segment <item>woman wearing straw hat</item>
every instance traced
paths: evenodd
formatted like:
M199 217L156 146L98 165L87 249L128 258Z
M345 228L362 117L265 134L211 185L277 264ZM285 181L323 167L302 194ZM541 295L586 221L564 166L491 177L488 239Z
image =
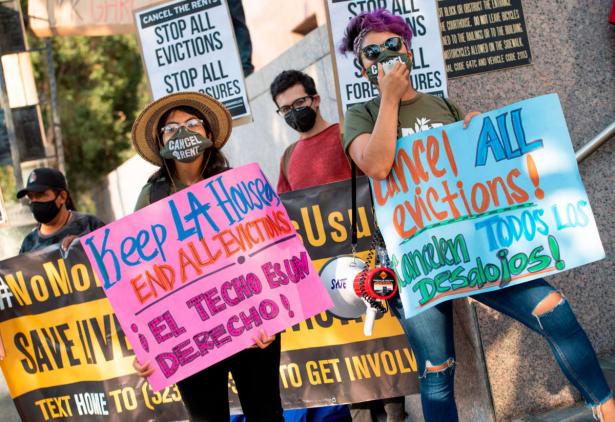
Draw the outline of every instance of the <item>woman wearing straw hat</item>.
M132 140L137 151L143 158L159 167L143 188L136 204L137 210L191 185L228 169L228 162L220 150L229 138L232 124L230 114L220 102L206 95L194 92L182 92L168 95L153 102L146 107L135 121L132 131ZM250 421L283 421L279 386L280 336L268 336L261 330L258 337L254 338L255 345L234 355L179 382L178 386L192 419L196 421L229 421L228 392L228 371L232 373L245 416ZM154 371L154 367L148 362L141 364L135 359L134 366L141 377L149 377Z

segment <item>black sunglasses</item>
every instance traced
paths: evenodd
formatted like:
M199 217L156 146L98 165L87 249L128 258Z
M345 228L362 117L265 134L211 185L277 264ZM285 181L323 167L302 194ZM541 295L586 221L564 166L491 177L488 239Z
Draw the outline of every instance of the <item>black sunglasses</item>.
M361 49L365 57L369 60L373 60L377 59L381 52L382 52L383 48L392 51L396 52L400 50L403 44L401 37L396 37L392 37L385 40L383 44L371 44Z

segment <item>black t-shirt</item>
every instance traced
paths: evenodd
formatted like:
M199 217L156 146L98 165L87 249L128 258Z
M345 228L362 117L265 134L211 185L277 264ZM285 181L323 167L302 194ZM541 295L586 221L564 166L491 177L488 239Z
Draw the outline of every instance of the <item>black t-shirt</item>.
M26 236L23 242L19 254L24 253L44 248L51 245L60 243L64 238L71 235L80 236L84 235L105 225L100 219L92 215L72 211L70 219L66 225L54 233L49 235L45 235L41 234L38 226Z

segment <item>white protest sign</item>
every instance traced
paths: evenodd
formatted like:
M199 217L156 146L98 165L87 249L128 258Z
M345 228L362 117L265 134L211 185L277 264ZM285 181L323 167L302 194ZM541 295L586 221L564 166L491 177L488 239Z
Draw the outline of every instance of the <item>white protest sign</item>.
M352 105L364 102L378 95L378 90L366 78L361 75L361 66L350 51L346 56L339 53L338 48L344 36L345 29L352 18L366 11L371 11L384 8L396 15L403 17L413 31L411 50L413 55L413 65L411 76L413 87L419 91L440 96L447 96L447 82L436 0L327 0L330 35L332 39L332 44L335 49L332 53L333 62L337 75L336 82L338 87L343 113Z
M176 92L185 91L199 91L215 98L222 102L232 115L235 123L249 121L250 109L240 60L229 13L226 3L220 0L189 0L177 2L166 2L136 10L134 16L141 47L143 60L146 70L152 95L154 99Z

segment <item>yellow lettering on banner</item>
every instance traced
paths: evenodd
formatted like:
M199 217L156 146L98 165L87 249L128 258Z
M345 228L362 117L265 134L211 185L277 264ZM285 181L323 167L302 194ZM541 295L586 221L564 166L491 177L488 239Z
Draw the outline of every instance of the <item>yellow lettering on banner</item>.
M112 397L115 408L115 412L119 414L127 410L135 410L138 404L135 391L133 387L128 386L120 389L109 391L108 394Z
M393 354L389 351L383 351L382 354L382 360L384 372L388 375L394 375L398 372L394 361Z
M403 351L405 359L409 366L407 367L404 366L404 360L403 360L399 350L395 350L395 356L400 368L400 373L415 372L417 371L417 367L416 358L409 348L404 348Z
M331 237L334 242L340 243L346 241L348 235L347 231L345 227L342 223L344 218L342 213L338 211L335 211L330 214L328 218L329 224L334 231L331 233Z
M182 399L178 388L176 384L165 388L164 390L158 392L154 392L148 382L144 382L141 387L141 391L146 407L154 412L155 407L165 404L176 402L180 402ZM231 374L229 371L229 388L236 394L237 394Z
M381 368L380 363L381 363L380 359L381 355L371 354L367 354L366 357L373 374L377 377L381 377Z
M309 207L302 207L300 210L300 221L291 221L302 241L314 247L321 247L331 241L337 243L343 243L348 241L348 231L347 227L351 222L352 211L347 209L347 221L345 221L344 213L340 211L332 211L327 215L323 216L320 205L316 204ZM357 235L359 239L371 236L371 230L368 221L366 207L358 207L358 222ZM330 227L329 232L325 227L325 219Z
M47 286L43 277L39 275L36 275L31 278L31 285L34 296L39 302L45 302L49 297L49 292Z
M313 385L318 385L322 383L317 369L318 365L316 361L309 361L307 362L306 363L306 368L308 376L308 381Z
M299 367L296 363L291 363L287 365L280 365L279 372L280 370L280 376L284 388L287 389L289 388L289 380L290 384L293 388L298 388L303 385Z
M90 288L91 282L89 273L85 264L77 264L72 266L71 271L71 275L75 289L80 292L86 291Z
M43 416L44 420L63 418L73 416L71 407L69 401L71 397L67 395L65 396L48 398L39 400L35 402L35 405L39 407Z
M366 378L371 378L371 375L369 371L369 368L366 362L366 358L365 354L360 356L352 356L352 360L355 371L359 380Z
M40 314L29 315L5 321L0 324L7 356L0 363L5 376L11 397L16 397L34 390L79 381L99 381L126 375L133 373L132 362L134 354L125 337L119 334L119 325L115 322L112 309L107 298L69 306ZM40 406L46 406L42 401ZM45 409L50 412L48 405Z
M308 213L308 208L301 208L301 214L303 221L304 225L303 226L305 230L308 243L314 247L319 247L325 244L326 238L322 217L319 205L312 205L312 212L314 216L314 224L318 235L317 239L314 235L314 232L311 220Z
M339 359L327 359L329 360L309 361L306 364L306 368L308 376L308 380L312 385L329 384L342 381L341 375L339 369Z
M356 379L353 369L350 357L345 357L344 359L346 366L347 371L349 375L351 381L355 381Z
M402 349L388 350L366 354L344 357L345 366L351 381L380 377L385 374L390 376L417 371L416 358L409 348Z
M74 290L82 292L92 288L91 277L93 277L95 282L95 287L100 287L101 283L89 267L84 264L77 264L73 266L70 271L70 277L64 260L60 259L56 262L48 261L42 265L45 274L37 274L32 276L29 280L25 280L22 270L13 274L6 274L4 277L20 306L32 305L33 301L32 294L35 300L39 302L44 302L48 300L53 296L55 298L67 295L72 294Z
M31 305L32 301L21 270L15 274L17 278L17 280L10 274L5 275L5 279L11 290L15 296L20 305L20 306Z
M72 290L68 276L65 263L63 259L59 259L57 263L58 268L55 267L52 262L47 262L42 265L45 271L55 297L59 297L61 295L66 295L73 292Z

